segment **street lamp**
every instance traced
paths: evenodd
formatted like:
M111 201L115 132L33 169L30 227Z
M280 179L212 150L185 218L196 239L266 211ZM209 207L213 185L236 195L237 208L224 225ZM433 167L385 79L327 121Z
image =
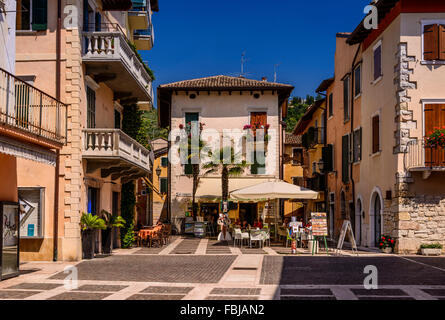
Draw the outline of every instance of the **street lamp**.
M156 170L155 170L158 177L158 179L161 174L162 170L159 166L159 164Z

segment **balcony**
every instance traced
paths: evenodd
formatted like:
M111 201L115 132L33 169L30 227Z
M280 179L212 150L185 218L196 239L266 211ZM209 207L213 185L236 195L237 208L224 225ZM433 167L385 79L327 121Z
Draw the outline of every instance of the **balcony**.
M323 127L318 128L314 127L310 127L306 133L302 135L302 143L304 148L308 149L312 149L325 144L325 130L327 130Z
M151 25L148 29L140 30L135 30L134 35L134 42L138 50L151 50L154 44L154 35L153 26Z
M122 184L138 178L147 176L150 171L150 152L136 141L118 129L85 129L83 143L83 159L87 159L87 173L92 173L97 170L101 170L101 177L104 178L110 177L114 180L121 178Z
M404 156L404 161L405 169L411 171L422 171L426 172L439 171L445 171L445 150L441 148L434 148L426 147L423 138L418 140L414 140L409 142L406 150Z
M130 28L134 30L139 29L148 29L151 23L151 12L145 6L137 7L133 6L133 7L129 12L128 10L128 15L130 26Z
M115 92L115 99L123 99L145 101L152 101L152 80L144 65L139 59L131 47L129 41L124 34L118 24L103 24L99 26L94 26L93 31L89 31L91 28L83 32L83 54L82 59L86 66L86 74L90 76L97 82L104 82Z
M38 138L62 145L66 143L67 117L67 106L61 102L38 89L21 80L8 72L0 68L0 123L4 126L19 134L25 134L24 138Z

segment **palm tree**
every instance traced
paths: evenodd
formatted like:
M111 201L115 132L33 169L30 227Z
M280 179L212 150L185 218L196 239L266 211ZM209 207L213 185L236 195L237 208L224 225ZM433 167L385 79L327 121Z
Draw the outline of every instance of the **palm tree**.
M207 170L204 175L221 172L222 200L223 201L227 201L229 197L229 178L233 176L237 176L241 175L248 166L247 162L245 160L241 160L242 156L238 153L235 153L233 146L226 146L215 152L216 153L208 152L211 159L210 162L204 164L202 168ZM226 227L221 228L225 239L226 237Z

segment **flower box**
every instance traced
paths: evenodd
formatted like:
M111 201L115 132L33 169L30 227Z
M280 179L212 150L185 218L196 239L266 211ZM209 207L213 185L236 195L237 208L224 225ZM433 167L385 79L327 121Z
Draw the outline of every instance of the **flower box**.
M440 256L442 250L439 248L421 248L421 254L425 256Z

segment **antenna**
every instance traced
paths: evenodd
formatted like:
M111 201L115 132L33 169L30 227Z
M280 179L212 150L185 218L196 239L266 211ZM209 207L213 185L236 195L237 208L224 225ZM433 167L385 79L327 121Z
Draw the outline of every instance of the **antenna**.
M281 63L277 63L279 64L275 64L274 67L274 81L276 84L277 80L277 69L279 65L280 67Z

